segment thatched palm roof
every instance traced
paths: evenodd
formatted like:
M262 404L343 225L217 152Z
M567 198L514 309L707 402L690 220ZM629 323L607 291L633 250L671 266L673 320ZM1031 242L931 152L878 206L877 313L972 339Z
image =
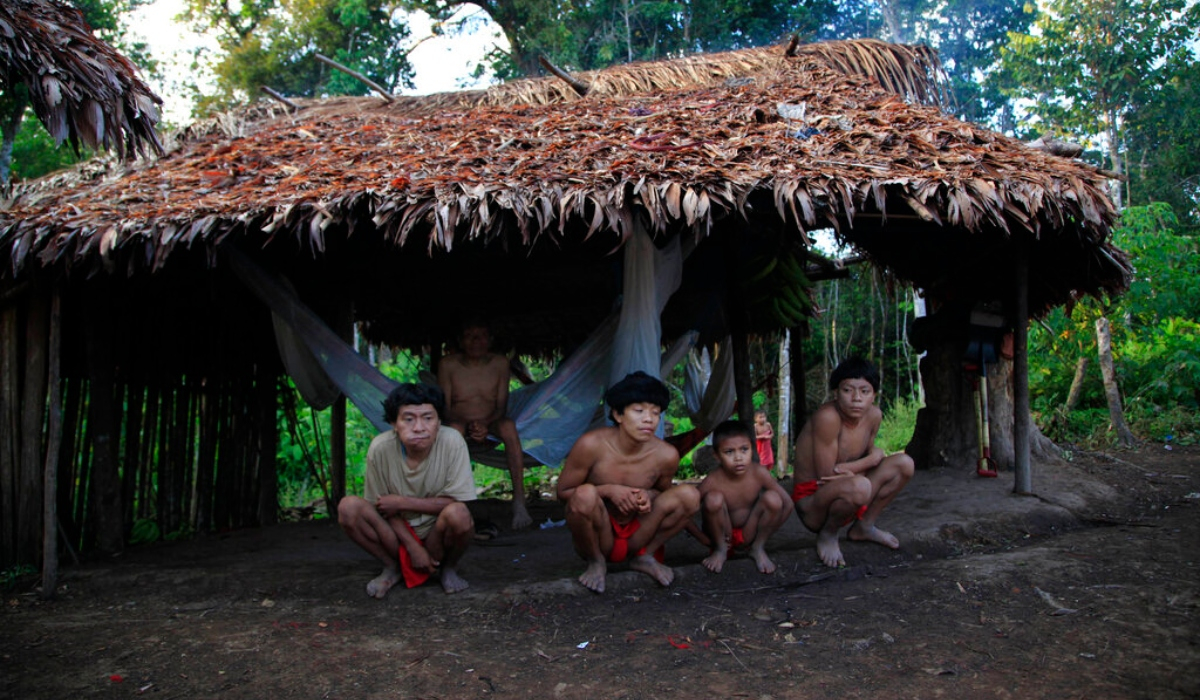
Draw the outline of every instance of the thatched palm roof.
M148 146L158 152L162 150L155 129L161 100L137 77L134 65L111 47L96 38L78 10L52 0L5 0L0 5L0 88L8 89L20 83L27 87L34 111L58 144L68 139L74 144L83 143L95 149L114 148L122 158L133 157Z
M903 98L931 101L928 53L873 41L804 47L789 56L780 46L629 66L578 76L593 89L582 98L556 78L526 81L485 91L400 100L390 106L368 97L310 103L302 112L232 124L233 138L196 128L178 149L153 165L116 179L25 192L0 213L0 275L14 280L46 268L157 270L169 265L177 248L212 251L225 240L322 259L353 250L363 266L386 251L407 252L408 271L430 260L426 280L445 280L441 252L467 250L460 259L479 277L489 264L470 267L470 252L498 246L533 260L542 251L591 245L602 254L619 246L640 216L658 236L687 232L700 237L726 229L765 239L769 249L804 245L806 231L829 226L900 276L921 286L995 294L1010 283L1008 270L961 270L973 257L990 266L1013 235L1033 240L1035 314L1083 293L1108 293L1124 287L1128 267L1106 240L1115 217L1102 174L1085 163L1058 158ZM890 91L860 72L894 78Z

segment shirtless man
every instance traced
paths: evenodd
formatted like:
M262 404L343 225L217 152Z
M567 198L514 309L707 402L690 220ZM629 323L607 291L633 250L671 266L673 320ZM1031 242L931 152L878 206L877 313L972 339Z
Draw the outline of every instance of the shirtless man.
M792 497L800 521L818 536L817 548L820 559L829 567L845 566L845 562L838 543L840 527L853 523L847 533L849 540L874 542L893 549L899 548L899 541L894 535L877 527L876 519L913 477L914 465L912 458L902 452L888 456L874 443L883 415L874 402L879 382L878 371L866 360L854 358L840 364L830 376L830 387L835 393L834 399L822 405L802 429L795 447L795 485Z
M702 519L712 552L703 561L704 566L714 573L720 573L731 552L743 545L747 546L759 572L771 575L777 567L764 551L767 539L782 526L791 512L788 493L776 480L766 466L754 461L754 430L741 422L730 420L717 425L712 434L712 441L719 467L706 475L699 487L702 503Z
M473 538L473 520L464 502L474 500L476 495L467 447L460 434L441 425L440 417L444 409L444 398L439 387L422 384L402 384L391 392L383 404L384 418L394 428L377 436L368 448L363 497L347 496L338 505L339 524L351 539L383 564L383 572L365 586L369 596L381 599L402 577L409 588L422 584L433 571L440 569L440 581L445 593L454 593L469 587L457 572L457 564Z
M505 415L508 399L510 370L507 358L490 351L491 335L485 322L471 320L462 327L459 340L460 352L444 357L439 363L437 370L439 384L446 397L446 424L457 430L472 442L484 444L489 434L498 437L505 447L505 454L513 492L513 513L511 526L514 530L526 528L532 523L526 504L524 482L524 460L519 436L515 423Z
M580 436L567 456L557 484L558 498L566 504L566 519L576 551L588 564L579 581L589 589L600 594L605 588L608 562L629 561L629 568L646 574L663 586L671 585L675 572L659 561L662 545L687 525L699 508L699 492L692 485L671 485L680 459L676 449L656 436L656 430L669 401L669 392L662 382L642 372L634 372L612 386L604 397L613 425L595 429Z

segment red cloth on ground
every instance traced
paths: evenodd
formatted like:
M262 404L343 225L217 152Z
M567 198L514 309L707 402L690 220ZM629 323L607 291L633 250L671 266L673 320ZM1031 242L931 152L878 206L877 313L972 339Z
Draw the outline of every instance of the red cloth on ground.
M795 483L791 499L795 502L812 495L816 493L820 485L818 481L814 480ZM854 515L843 522L843 526L847 525L855 521L860 520L868 508L867 504L860 506Z
M767 437L756 438L756 447L760 463L765 467L769 468L773 466L775 460L771 438Z
M430 576L429 573L418 571L413 568L411 557L405 546L402 543L399 548L398 556L402 574L407 588L411 588L419 586L426 582ZM405 521L405 525L415 539L416 534L411 526Z
M640 521L636 519L624 524L617 522L610 512L610 522L614 536L613 546L607 558L610 563L619 563L625 561L629 554L628 541L640 528ZM664 561L665 554L661 546L654 554L654 558L660 563ZM641 548L634 556L641 556L645 554L645 548Z

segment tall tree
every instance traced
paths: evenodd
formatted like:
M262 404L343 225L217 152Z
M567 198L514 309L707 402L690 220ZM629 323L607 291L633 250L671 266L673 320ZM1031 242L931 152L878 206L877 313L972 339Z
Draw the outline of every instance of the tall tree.
M493 57L492 68L501 79L540 75L539 57L544 55L557 65L573 70L587 70L639 60L653 60L700 52L725 50L774 43L793 33L812 38L837 15L836 0L804 0L798 4L773 0L596 0L568 3L551 0L484 0L476 3L500 26L510 46ZM464 0L408 0L408 6L445 19L468 2Z
M1105 150L1110 168L1119 175L1125 172L1124 146L1126 118L1141 104L1152 103L1168 77L1168 58L1180 54L1194 38L1200 13L1195 5L1187 9L1187 0L1051 0L1044 9L1038 10L1033 32L1012 34L1002 57L1010 95L1031 100L1029 108L1033 128L1087 139ZM1119 207L1123 200L1119 187L1115 194Z
M214 31L221 53L213 67L217 81L216 93L201 96L196 109L201 113L246 101L264 85L288 95L309 97L345 94L365 94L370 88L314 59L314 54L324 54L391 90L411 84L412 68L408 61L406 41L411 34L395 3L384 0L248 0L235 7L225 0L189 0L184 16L199 31Z

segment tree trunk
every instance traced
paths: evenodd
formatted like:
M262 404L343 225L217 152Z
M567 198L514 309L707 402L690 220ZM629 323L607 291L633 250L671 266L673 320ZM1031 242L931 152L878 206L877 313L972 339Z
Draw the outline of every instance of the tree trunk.
M12 154L17 133L24 115L27 104L27 99L24 86L18 85L17 90L7 91L11 94L0 96L0 153L0 186L9 184L11 177Z
M1081 396L1089 360L1085 355L1078 358L1075 372L1066 401L1062 410L1066 418L1077 406Z
M1121 444L1127 447L1132 447L1137 443L1125 420L1111 349L1111 333L1108 319L1102 315L1095 323L1098 351L1098 356L1110 417L1111 424Z
M919 468L950 467L974 471L980 454L972 383L962 368L960 343L955 342L932 343L920 364L921 376L926 390L926 406L919 411L913 437L906 449ZM1000 470L1011 470L1014 466L1012 360L1002 359L997 363L988 366L989 422L991 455ZM1058 461L1058 450L1054 443L1042 435L1035 425L1030 425L1031 452L1035 461L1042 463Z

